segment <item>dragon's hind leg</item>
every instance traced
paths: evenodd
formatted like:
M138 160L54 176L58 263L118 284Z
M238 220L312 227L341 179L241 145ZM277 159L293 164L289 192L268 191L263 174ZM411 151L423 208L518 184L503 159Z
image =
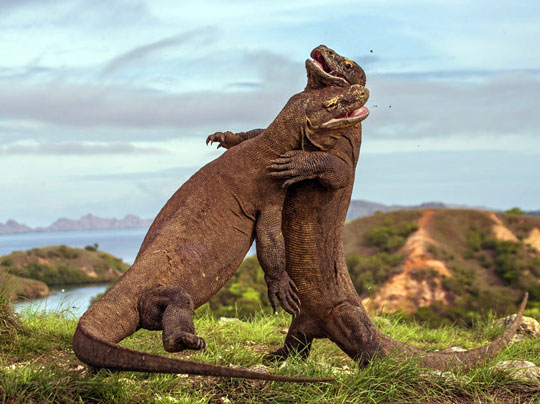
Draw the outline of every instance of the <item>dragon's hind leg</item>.
M178 286L165 286L152 289L148 291L140 298L139 303L140 327L151 330L163 330L162 336L164 349L169 352L177 352L187 349L200 350L206 348L206 343L204 339L195 335L195 330L193 320L193 314L194 306L191 296L182 288Z
M297 355L302 359L306 359L309 355L312 344L313 338L324 338L325 334L316 322L310 317L301 311L300 314L293 318L287 335L285 341L284 346L275 351L268 354L263 358L267 361L282 361L293 355Z

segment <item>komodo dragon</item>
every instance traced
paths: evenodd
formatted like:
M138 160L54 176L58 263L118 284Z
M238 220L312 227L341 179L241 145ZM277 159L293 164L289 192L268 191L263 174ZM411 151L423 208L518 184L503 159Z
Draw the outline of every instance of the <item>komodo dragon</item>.
M184 349L202 349L207 344L194 333L193 310L209 300L226 282L237 269L256 235L258 240L257 250L261 264L265 267L271 301L279 298L284 306L295 313L294 286L284 271L284 251L281 230L281 213L286 192L278 181L268 176L266 170L271 160L304 144L318 144L324 149L332 146L346 127L353 125L361 118L355 117L367 99L367 91L361 86L351 86L346 88L330 87L295 94L262 135L227 152L198 171L175 193L158 214L147 234L133 265L81 318L73 338L74 352L80 360L96 368L151 372L176 373L286 381L312 381L329 379L308 379L279 376L186 361L142 353L122 347L116 344L140 328L163 331L163 345L168 352L175 352Z
M470 366L493 356L505 346L517 329L527 300L526 294L514 322L503 335L488 345L468 351L456 353L429 353L394 340L379 331L367 314L350 278L343 253L342 232L352 192L355 169L359 154L361 141L361 123L349 128L329 152L290 151L270 165L272 176L286 180L284 184L289 186L283 212L283 233L285 238L287 271L297 286L301 304L301 313L293 319L283 347L268 355L267 359L281 360L296 352L306 359L308 355L314 338L329 338L353 359L364 365L373 357L385 355L393 351L421 357L420 364L443 370L447 367ZM347 79L350 84L366 84L362 69L354 61L352 67L346 68L352 62L321 45L312 52L313 61L307 60L306 66L316 65L325 68L332 64L332 71ZM238 134L219 132L210 136L207 141L215 141L225 147L231 147L248 137L255 137L259 130ZM320 84L320 80L314 80L313 70L308 69L308 88ZM358 72L351 76L350 71Z

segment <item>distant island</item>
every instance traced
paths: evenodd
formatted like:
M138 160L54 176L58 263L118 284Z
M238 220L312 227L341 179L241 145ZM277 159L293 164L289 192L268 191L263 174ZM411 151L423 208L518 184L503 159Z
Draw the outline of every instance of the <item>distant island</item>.
M128 214L123 219L109 218L102 218L88 213L77 220L65 218L59 218L49 226L45 227L31 227L11 219L4 223L0 222L0 234L9 234L35 232L65 231L84 230L96 230L130 228L148 228L154 219L144 219L134 215ZM348 211L347 220L351 220L368 216L378 213L388 212L412 209L471 209L489 211L497 211L496 209L480 206L472 206L453 204L448 204L441 202L427 202L416 205L387 205L379 203L361 200L352 200ZM524 212L525 215L534 216L540 216L540 210Z
M34 232L65 231L82 230L94 230L111 229L128 228L149 227L154 219L144 219L137 216L128 214L123 219L109 218L102 218L88 213L77 220L65 218L59 218L49 226L45 227L37 227L33 228L11 219L4 223L0 223L0 234L8 234Z

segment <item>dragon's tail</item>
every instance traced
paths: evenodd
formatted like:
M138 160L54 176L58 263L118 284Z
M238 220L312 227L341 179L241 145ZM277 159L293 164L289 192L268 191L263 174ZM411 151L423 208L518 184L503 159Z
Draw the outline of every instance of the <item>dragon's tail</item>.
M397 341L385 335L381 335L381 345L383 353L388 353L392 352L401 353L407 356L414 356L419 357L421 365L441 370L449 368L468 368L491 359L503 349L508 343L516 332L521 322L523 312L528 299L528 293L525 294L518 312L513 322L505 331L502 335L490 343L474 349L460 352L426 352L418 348Z
M299 378L267 374L241 369L237 369L170 358L157 355L144 353L123 347L115 343L106 341L92 333L80 322L73 337L73 348L76 355L83 363L99 368L106 368L115 370L149 372L154 373L164 373L185 374L234 378L259 379L273 381L296 382L325 382L335 380L331 378Z

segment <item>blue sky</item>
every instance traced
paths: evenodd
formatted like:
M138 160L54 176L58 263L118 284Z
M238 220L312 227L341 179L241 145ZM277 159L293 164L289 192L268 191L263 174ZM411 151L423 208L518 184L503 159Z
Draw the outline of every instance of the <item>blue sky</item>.
M289 97L305 87L304 62L313 47L323 43L361 64L366 70L371 97L368 103L372 113L364 125L364 138L353 197L385 203L412 204L435 200L505 209L516 205L526 209L540 209L540 115L537 111L540 102L540 4L536 1L387 1L218 1L30 0L24 1L0 0L0 190L0 222L12 218L30 225L47 225L59 216L78 217L88 212L108 217L132 213L152 218L174 191L201 166L222 153L203 144L207 135L218 130L243 130L268 126Z

